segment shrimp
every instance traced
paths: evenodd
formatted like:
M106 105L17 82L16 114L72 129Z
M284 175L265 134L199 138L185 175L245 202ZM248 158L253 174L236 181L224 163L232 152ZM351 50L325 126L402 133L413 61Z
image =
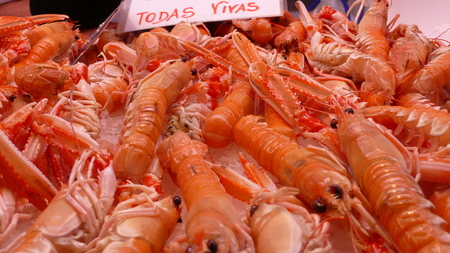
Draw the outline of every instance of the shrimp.
M251 38L256 42L261 44L270 42L274 38L280 33L275 31L273 31L271 22L267 19L263 18L254 18L249 20L237 19L232 20L232 24L238 28L242 29L243 31L248 33Z
M124 40L121 36L117 35L116 30L114 29L105 29L99 36L97 44L97 48L99 52L103 52L104 50L104 46L109 43L114 42L124 42Z
M248 80L234 84L231 92L225 99L223 103L210 114L208 116L205 122L204 136L206 144L214 148L221 148L226 146L232 142L232 133L235 123L243 116L252 113L254 105L254 100L252 96L253 91Z
M20 17L4 16L0 17L0 51L7 59L8 65L18 61L22 56L22 54L27 54L30 50L34 43L34 39L25 34L31 30L36 29L39 25L47 22L60 21L67 21L69 17L65 15L55 14L47 14L43 15L37 15L29 17Z
M433 206L430 201L424 198L421 188L409 173L411 162L407 157L407 151L402 145L395 142L393 137L387 135L361 115L349 109L347 114L337 109L338 119L337 133L347 156L354 178L371 204L371 209L392 238L400 252L448 252L450 248L450 235L443 229L444 221L431 212Z
M234 141L248 153L264 168L274 175L283 185L298 188L301 192L296 196L316 212L324 214L329 217L344 217L362 233L368 237L368 233L354 216L353 211L360 213L363 219L375 229L387 241L391 240L378 225L376 221L367 210L369 204L360 192L358 187L346 170L334 156L320 149L310 147L303 148L286 137L273 131L262 123L260 117L249 115L242 118L236 125L233 133Z
M300 20L295 20L289 24L285 31L282 32L282 33L275 37L274 44L279 49L287 47L295 48L298 47L299 43L305 40L306 36L306 32L305 28Z
M442 87L450 82L450 68L449 64L447 64L450 58L450 47L445 47L438 50L442 52L436 57L430 61L422 68L415 75L412 80L412 84L408 86L406 91L403 93L412 92L416 92L420 93L437 105L442 105L443 103L440 96Z
M17 196L13 191L4 185L0 186L0 245L2 245L12 236L14 231L20 223L20 219L29 219L33 217L32 212L36 212L36 208L31 205L28 201L25 201ZM2 247L0 246L0 251L2 251ZM4 184L4 182L1 183Z
M64 21L69 19L68 15L58 14L44 14L40 15L37 15L25 17L1 16L0 20L0 37L1 37L25 30L36 26L42 24L50 22L59 21Z
M284 28L290 24L294 19L292 14L285 10L283 16L279 17L271 18L263 18L241 19L236 19L232 20L232 24L237 28L241 29L245 34L255 42L261 44L268 43L272 43L274 38L276 38L279 34L283 32Z
M69 184L64 187L54 198L29 229L25 237L25 241L17 248L10 252L30 252L34 251L45 252L52 252L65 251L80 252L85 251L89 242L96 238L103 223L103 220L113 203L113 198L116 186L116 180L111 166L104 168L99 168L94 165L95 157L91 151L85 151L80 157L74 165L72 173L69 179ZM94 175L99 175L96 179Z
M324 105L334 97L334 91L324 86L305 74L291 69L280 67L271 68L266 64L262 62L251 63L249 71L249 80L256 94L262 97L266 103L270 104L283 118L287 123L302 134L306 132L319 132L322 136L326 136L327 138L318 139L326 146L333 150L333 152L341 156L343 154L334 131L326 124L317 118L300 105L311 103L314 106L320 106ZM299 96L295 95L302 94Z
M48 35L41 39L36 44L30 51L25 58L14 66L20 65L18 66L29 64L46 62L47 60L51 60L58 61L63 59L71 55L69 54L78 50L77 45L77 41L79 38L78 32L69 30L71 31L66 31Z
M252 235L257 246L257 252L265 253L276 252L332 252L332 247L327 237L329 225L321 223L320 218L318 215L308 213L305 209L299 206L288 208L284 207L282 202L278 203L269 203L261 202L258 204L252 205L250 210L250 226L252 230ZM288 238L292 240L281 240L278 238Z
M181 105L177 103L173 103L170 107L166 113L170 115L164 136L169 136L180 130L188 134L189 137L196 140L203 141L204 139L202 131L204 127L204 122L211 111L207 106L201 103L194 103L187 105Z
M40 39L41 39L51 34L54 34L66 31L70 31L73 27L73 23L65 21L63 22L56 22L48 23L38 26L27 32L24 35L29 41L31 47L32 47L38 43Z
M358 26L358 35L357 33L358 40L356 44L357 48L363 52L375 57L382 59L386 61L388 60L389 53L390 47L389 43L386 37L387 33L387 26L386 24L388 12L388 4L386 0L377 0L373 1L370 7L364 15L360 22Z
M404 27L405 31L403 36L395 40L395 41L390 52L389 62L393 64L396 71L400 90L406 90L407 88L401 85L411 84L411 78L427 63L427 59L431 52L431 44L427 37L423 34L416 25L408 25L410 26Z
M35 103L31 103L17 112L12 114L6 119L2 121L0 135L0 147L2 151L0 154L0 172L11 190L18 193L19 197L26 197L33 205L42 210L47 206L49 201L57 194L57 190L49 179L18 149L16 145L20 147L19 143L14 143L10 140L17 138L17 129L25 130L28 138L28 126L24 127L22 121L33 120L33 109L40 107Z
M69 122L74 126L82 130L90 135L93 139L97 139L100 131L100 123L99 114L101 106L100 104L96 102L94 97L89 95L89 94L78 91L65 91L61 92L57 95L58 101L55 105L50 112L50 114L56 115L67 120Z
M295 197L301 191L297 188L285 186L278 188L275 184L261 168L249 162L240 153L240 158L249 179L239 175L235 172L224 167L212 167L213 171L218 175L222 184L230 195L250 205L248 218L252 236L254 239L257 252L331 252L331 245L328 239L328 231L329 225L327 221L320 223L320 215L309 213L304 204ZM283 241L277 238L285 238Z
M264 113L266 121L268 125L268 127L272 128L275 131L284 135L291 139L292 141L297 142L297 137L294 130L291 125L289 125L273 107L267 103L264 103Z
M231 59L229 60L225 59L232 56L236 56L237 51L233 50L231 51L229 56L225 58L214 52L209 50L204 47L199 45L199 44L188 41L180 40L182 47L189 51L191 51L200 56L206 59L212 65L220 68L225 71L231 71L236 78L243 80L247 80L247 72L244 67L241 66L234 63ZM240 64L245 64L241 56L237 59Z
M432 108L439 111L442 110L440 106L438 106L433 103L423 95L419 93L406 93L398 96L395 98L397 99L396 104L397 106L410 107L416 107Z
M187 217L185 222L187 246L186 252L255 252L253 241L249 234L250 230L248 226L243 222L224 189L220 184L218 178L211 169L212 164L207 161L204 157L207 151L207 147L204 143L190 139L184 132L180 131L169 137L162 142L157 150L157 154L163 166L170 170L174 180L180 187L184 197L187 209Z
M313 45L306 51L305 55L308 59L311 66L320 71L323 71L327 73L331 73L337 67L343 64L347 61L351 54L355 53L355 49L342 45L336 43L332 43L324 44L322 43L317 45Z
M331 74L339 75L352 78L354 82L363 82L360 89L360 96L363 101L368 103L367 106L380 105L384 105L390 103L398 85L397 75L393 67L385 60L370 56L371 55L358 52L353 52L348 58L345 63L336 67L332 70Z
M180 39L173 35L164 33L148 32L140 34L136 40L134 47L136 51L137 56L133 64L135 73L139 77L147 73L146 68L150 61L152 62L156 60L165 61L169 60L176 59L185 54L185 50L180 43Z
M357 31L357 25L353 22L344 14L328 6L323 5L321 9L319 14L319 18L324 21L325 24L330 25L330 29L346 42L352 45L357 39L356 35Z
M97 238L89 243L88 248L95 247L87 252L143 252L161 252L166 241L174 229L180 217L181 206L181 198L177 196L172 197L168 196L160 200L156 200L159 196L151 186L131 184L118 185L119 189L132 188L132 195L125 198L115 207L113 212L106 220Z
M0 88L0 119L4 119L9 116L9 115L15 111L19 110L21 108L25 105L31 102L28 97L30 96L22 93L18 87L9 85L1 85Z
M188 22L182 22L177 24L173 27L169 33L170 34L182 39L194 42L198 42L201 40L203 36L210 36L210 33L207 28L203 23L194 23L192 24Z
M434 205L436 209L433 209L433 212L441 217L447 222L446 227L446 231L450 233L450 212L448 212L450 201L450 189L447 187L444 188L435 190L433 194L431 195L430 200Z
M133 100L127 109L124 122L119 139L119 146L114 158L114 168L117 178L122 179L130 179L134 181L140 180L145 173L154 157L155 146L161 132L164 120L164 115L167 109L172 103L183 88L185 87L192 77L191 72L194 61L187 61L177 60L171 64L167 64L150 74L139 82L137 90L133 96Z
M405 139L402 139L404 144L415 143L417 147L428 151L428 152L437 150L440 147L447 146L450 142L450 127L448 123L450 119L450 114L446 111L437 110L433 108L425 108L394 106L375 106L362 109L363 116L373 118L378 123L382 124L386 122L385 119L391 119L387 122L393 122L394 126L385 125L389 128L392 128L394 135L398 135L403 129L407 130L408 134Z
M37 99L42 97L53 98L56 96L57 91L66 90L70 88L72 84L72 81L69 74L60 68L60 67L55 61L61 60L66 57L78 49L76 44L77 36L72 30L49 35L40 40L30 51L25 58L15 65L14 66L14 79L17 85L24 91L29 93ZM51 103L55 101L50 101Z
M107 111L111 113L116 111L123 107L123 98L125 94L128 89L128 80L124 77L126 74L122 67L118 64L111 60L108 60L104 62L100 61L96 63L89 65L88 69L89 75L88 79L90 88L95 99L99 104L103 106Z

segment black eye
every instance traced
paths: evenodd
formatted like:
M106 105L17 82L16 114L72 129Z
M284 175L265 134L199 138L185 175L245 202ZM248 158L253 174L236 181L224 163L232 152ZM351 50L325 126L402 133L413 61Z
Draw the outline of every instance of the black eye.
M250 217L252 217L258 208L260 206L256 205L252 205L249 212L250 213Z
M337 129L338 124L338 120L335 118L331 120L330 123L330 127L334 129Z
M183 62L187 62L188 60L188 58L186 57L182 57L181 60Z
M335 195L337 199L342 199L344 192L343 194L343 189L338 185L336 184L332 184L334 185L331 185L330 189L331 193Z
M197 73L197 71L194 67L191 71L191 75L196 75Z
M192 253L193 252L193 248L190 246L186 248L185 253Z
M207 245L207 246L211 253L216 253L218 250L218 246L215 240L208 240Z
M174 196L172 200L173 204L178 208L181 204L182 201L180 197L178 196Z
M327 211L327 207L325 201L322 197L318 197L317 200L314 201L313 206L314 211L316 211L318 213L323 213Z
M352 108L348 108L344 110L344 113L353 114L354 114L354 110Z
M15 95L11 95L10 97L9 95L9 99L12 103L16 98L16 96Z

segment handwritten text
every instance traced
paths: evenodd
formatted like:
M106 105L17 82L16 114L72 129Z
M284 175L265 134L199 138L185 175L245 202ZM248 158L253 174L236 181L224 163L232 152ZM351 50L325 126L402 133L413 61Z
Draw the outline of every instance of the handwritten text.
M192 7L186 7L180 11L177 9L175 9L169 13L169 12L164 11L156 12L142 12L135 14L139 16L138 26L144 23L157 24L163 22L167 22L171 20L172 19L176 19L181 18L185 19L193 17L195 14Z
M253 12L259 10L259 6L254 2L250 2L245 4L244 3L236 4L229 4L229 2L225 1L221 1L217 3L212 3L213 14L224 13L228 13L249 12Z

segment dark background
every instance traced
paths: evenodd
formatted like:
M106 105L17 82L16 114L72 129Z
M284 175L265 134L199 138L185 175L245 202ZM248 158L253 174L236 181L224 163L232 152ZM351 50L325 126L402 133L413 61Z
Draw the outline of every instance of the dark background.
M295 2L298 0L287 0L288 11L297 11L296 7L295 6ZM305 5L306 6L308 7L314 0L302 0L302 1Z

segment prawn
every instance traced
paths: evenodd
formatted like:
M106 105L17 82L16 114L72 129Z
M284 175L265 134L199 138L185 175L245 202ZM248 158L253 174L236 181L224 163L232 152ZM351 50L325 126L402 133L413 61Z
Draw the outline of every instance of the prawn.
M95 166L95 156L91 156L93 151L85 151L75 163L68 183L53 199L48 206L39 216L29 229L22 244L17 248L10 252L30 252L34 251L45 252L50 252L67 251L78 252L85 251L89 242L96 238L103 223L103 220L112 205L116 186L116 181L111 164L105 168L99 168ZM98 175L98 179L93 177L96 177L92 175Z
M391 102L398 84L397 75L393 67L385 60L363 53L356 51L350 54L345 63L333 68L331 74L333 74L352 78L354 82L363 82L360 89L361 93L360 97L363 101L368 103L367 106L379 105L383 105Z
M175 60L172 64L166 64L150 74L139 82L137 89L133 96L133 100L127 108L123 125L119 139L119 146L113 160L114 168L117 178L122 179L130 179L134 181L140 180L153 160L156 143L161 133L164 121L165 112L192 77L191 72L194 61Z
M353 211L360 213L363 219L375 229L387 242L391 240L378 225L376 221L367 210L370 205L362 195L358 187L346 170L331 153L320 149L311 147L303 148L286 137L265 126L260 117L249 115L240 119L233 132L234 141L248 153L264 168L275 176L283 185L298 188L301 192L296 196L316 212L331 217L343 217L348 219L352 225L356 226L361 235L369 236L368 232L354 216Z
M249 204L248 218L252 236L254 239L257 252L303 252L306 250L309 252L331 252L331 245L328 239L328 233L329 223L325 221L321 224L319 215L310 213L304 204L295 197L301 191L297 188L285 186L278 188L263 169L248 161L240 154L239 156L248 179L227 168L217 166L212 168L214 172L218 175L222 184L230 195ZM285 238L283 241L276 238Z
M373 1L370 7L364 15L360 22L358 26L357 40L356 47L363 52L368 54L374 57L387 61L389 56L390 45L386 37L387 32L387 25L388 5L387 0L377 0Z
M450 212L448 212L450 201L450 188L446 187L442 189L438 189L434 191L430 198L430 201L434 204L435 208L433 212L441 217L447 222L446 227L446 231L450 233Z
M204 158L207 152L207 147L204 143L190 139L183 131L177 131L175 134L162 141L157 150L157 155L163 166L168 169L171 174L173 179L180 187L184 197L187 209L187 216L185 224L187 245L186 252L255 252L253 240L249 234L250 230L248 226L242 221L237 211L226 193L225 189L220 184L218 178L211 169L212 164Z
M233 139L232 137L232 133L235 123L243 116L252 113L254 105L254 100L252 96L253 90L248 80L234 84L231 92L225 99L223 103L211 113L208 116L205 122L204 136L206 144L214 148L219 148L224 147L231 143Z
M14 79L17 85L23 90L33 95L37 100L41 97L53 98L58 91L69 89L73 83L69 73L61 69L59 65L55 61L61 60L77 50L77 41L78 35L72 31L67 31L49 35L41 39L30 51L25 58L18 63L14 65Z
M396 71L399 84L398 85L400 90L404 90L408 88L401 85L407 85L411 83L411 78L426 64L428 56L430 55L432 47L430 42L426 36L422 33L416 25L410 25L401 29L405 29L403 36L395 40L395 41L390 52L389 62L393 64Z
M36 165L29 160L27 156L18 149L17 145L10 140L17 142L18 135L21 136L23 131L16 131L21 128L27 132L25 139L28 137L28 130L29 124L24 124L26 121L35 119L34 110L41 110L41 105L46 103L43 99L40 104L31 103L11 115L2 121L0 135L0 147L2 151L0 154L0 172L9 188L15 192L21 197L26 197L33 205L42 210L47 206L49 201L57 194L57 190L49 179L40 171Z
M264 101L273 107L287 123L302 134L308 132L317 132L326 137L319 140L336 154L343 155L342 151L338 143L337 137L332 129L301 106L308 103L316 103L316 106L324 105L326 101L330 101L335 95L334 91L324 86L305 74L291 69L280 67L276 67L272 68L263 62L256 62L251 64L249 71L249 80L256 94L262 97ZM301 93L301 98L294 93ZM286 81L285 75L289 75Z
M450 142L450 127L448 123L450 120L450 116L447 111L437 110L435 108L391 106L375 106L362 109L362 113L367 117L373 118L375 122L383 124L383 123L387 122L386 127L391 128L395 136L401 133L403 129L407 130L408 134L405 139L402 140L404 144L415 143L418 148L427 150L428 152L437 150L440 147L447 146ZM393 122L394 126L388 126L389 122ZM384 119L390 119L387 121Z
M88 69L89 73L88 79L90 88L93 95L98 103L110 113L112 113L120 109L123 105L123 94L128 90L129 82L124 76L126 76L126 73L120 65L115 63L113 60L107 60L104 62L99 61L93 64L89 65ZM108 46L112 44L107 44Z
M352 173L362 192L368 199L371 205L371 209L392 238L400 252L448 252L450 248L450 235L443 229L444 221L436 215L431 212L433 205L424 196L421 189L409 172L411 168L411 161L404 156L408 151L400 144L395 142L393 137L386 135L371 122L365 119L363 115L350 110L346 113L336 109L338 117L337 133L347 156Z
M155 61L164 61L177 59L186 53L184 49L180 43L180 38L170 34L155 32L146 32L139 35L135 42L134 47L136 51L136 58L133 65L136 77L144 76L149 73L146 69L149 63Z
M282 118L280 114L269 104L268 103L264 103L264 113L266 121L269 127L275 130L275 131L284 135L291 139L292 141L297 142L297 137L294 130L290 124L288 124L288 122Z
M426 64L424 67L420 69L412 79L412 82L403 93L417 92L420 93L437 105L442 105L441 93L440 89L450 82L450 68L449 64L447 64L450 58L450 47L443 47L438 50L440 54ZM432 57L433 53L429 56Z
M29 41L31 47L35 46L39 41L40 40L45 37L52 34L56 34L61 32L70 31L73 27L73 23L65 21L61 21L63 22L55 22L43 24L34 28L31 30L25 33L24 35Z
M160 200L156 199L160 196L152 186L142 185L128 183L117 187L120 189L131 189L132 195L125 198L121 198L121 202L115 207L113 212L106 220L99 233L98 237L89 243L88 248L95 247L87 252L161 252L166 241L174 229L180 217L181 207L181 198L177 196L172 197L168 196Z

